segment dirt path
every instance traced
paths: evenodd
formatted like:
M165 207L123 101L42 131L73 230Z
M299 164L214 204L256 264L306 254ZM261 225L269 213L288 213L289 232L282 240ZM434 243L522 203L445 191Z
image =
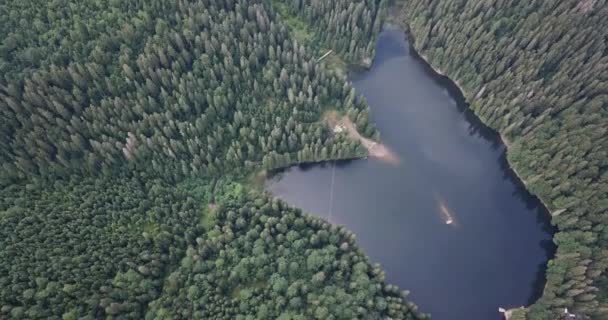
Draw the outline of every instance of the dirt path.
M513 317L516 312L524 310L524 307L518 307L520 308L515 308L506 310L503 308L499 308L499 312L504 316L502 317L506 320L510 320Z
M391 164L399 164L400 160L396 154L391 151L388 147L383 144L362 136L357 130L355 125L349 118L345 116L340 119L336 112L330 112L325 115L326 120L334 132L338 133L345 131L351 139L360 141L363 146L367 149L369 156Z

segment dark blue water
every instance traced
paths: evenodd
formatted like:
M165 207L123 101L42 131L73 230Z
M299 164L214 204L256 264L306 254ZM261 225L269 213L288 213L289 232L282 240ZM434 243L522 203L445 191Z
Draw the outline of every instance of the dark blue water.
M509 169L505 159L505 148L494 133L485 127L467 110L461 94L447 79L438 76L411 50L403 32L390 28L382 33L378 42L376 59L371 70L353 77L353 82L359 93L366 97L371 107L373 118L382 135L382 139L402 160L398 166L372 159L360 160L337 164L333 173L332 163L288 170L268 182L268 190L293 205L347 227L356 233L359 244L374 262L380 263L386 272L388 281L412 292L410 298L426 313L431 313L434 319L478 320L499 319L498 307L507 308L530 304L540 293L544 284L544 268L553 250L548 215L537 199L530 195ZM454 217L454 223L448 226L441 205ZM334 176L333 204L330 204L332 176Z

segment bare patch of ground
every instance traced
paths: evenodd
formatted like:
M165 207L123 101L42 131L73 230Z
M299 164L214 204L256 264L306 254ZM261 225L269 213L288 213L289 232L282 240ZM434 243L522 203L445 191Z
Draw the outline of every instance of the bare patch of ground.
M506 136L507 135L501 134L500 133L500 138L505 146L507 147L507 149L511 147L512 143Z
M502 308L499 308L499 312L503 314L503 318L506 320L515 320L522 319L522 316L525 320L525 311L524 307L520 307L518 308L510 309L506 310Z
M345 132L351 139L359 141L367 150L369 156L391 164L399 164L401 159L385 145L362 136L358 131L355 124L346 116L340 117L336 111L330 111L324 115L325 120L335 133Z

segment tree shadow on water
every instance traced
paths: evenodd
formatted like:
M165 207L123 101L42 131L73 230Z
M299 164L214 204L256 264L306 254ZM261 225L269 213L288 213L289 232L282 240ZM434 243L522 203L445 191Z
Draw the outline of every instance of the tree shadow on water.
M544 262L537 265L537 270L535 279L531 285L532 289L531 294L527 301L527 305L531 305L537 301L542 295L546 282L546 274L547 262ZM556 245L550 240L540 240L540 245L545 251L547 260L554 256L557 249Z

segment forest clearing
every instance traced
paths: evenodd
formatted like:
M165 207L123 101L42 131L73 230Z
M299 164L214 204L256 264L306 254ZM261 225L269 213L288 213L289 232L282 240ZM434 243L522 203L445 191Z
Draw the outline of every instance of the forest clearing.
M348 116L344 116L340 118L336 111L330 111L325 114L324 121L327 122L330 127L335 134L346 133L350 139L358 141L362 144L367 151L369 156L390 164L397 165L400 163L400 159L389 147L384 144L362 136L357 129L356 126Z

